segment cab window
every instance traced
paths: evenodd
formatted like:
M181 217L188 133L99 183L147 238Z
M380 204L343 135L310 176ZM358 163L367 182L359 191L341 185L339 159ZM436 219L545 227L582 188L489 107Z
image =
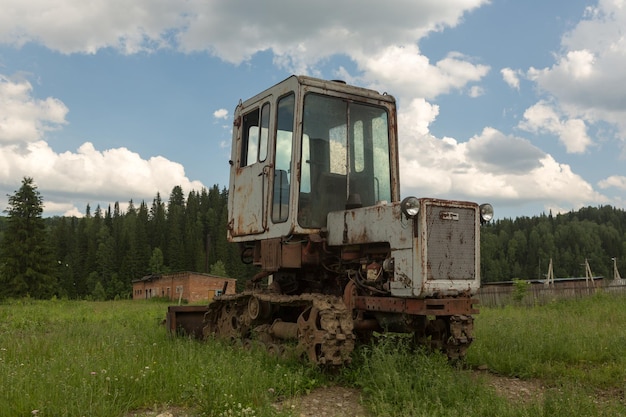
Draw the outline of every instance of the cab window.
M243 116L243 137L241 155L241 167L249 166L259 161L263 162L267 157L269 134L270 107L269 103L265 103L261 109L256 109L248 113Z
M283 222L287 220L289 212L289 203L291 176L291 159L293 139L294 113L294 108L295 98L293 93L279 99L277 107L278 110L276 128L276 141L275 145L276 161L275 166L273 194L272 221L275 223Z

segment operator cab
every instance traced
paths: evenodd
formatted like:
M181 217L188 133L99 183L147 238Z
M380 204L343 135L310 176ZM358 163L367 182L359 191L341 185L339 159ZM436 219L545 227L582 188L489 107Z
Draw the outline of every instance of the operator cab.
M395 100L392 96L334 81L328 81L302 76L292 76L252 98L238 105L235 111L229 194L229 237L231 241L241 242L317 233L327 225L327 214L331 212L399 201Z

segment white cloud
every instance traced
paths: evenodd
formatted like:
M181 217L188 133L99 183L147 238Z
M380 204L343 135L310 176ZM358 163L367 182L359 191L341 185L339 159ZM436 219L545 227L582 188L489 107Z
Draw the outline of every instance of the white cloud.
M52 196L68 193L86 200L110 201L136 199L151 200L158 192L167 196L174 186L179 185L186 190L201 190L204 186L200 182L189 180L185 175L183 166L159 156L144 160L139 155L125 148L119 148L99 151L89 142L85 143L75 152L55 153L44 140L27 144L25 151L14 145L0 147L0 187L7 188L16 186L15 182L26 176L34 178L43 194L48 194Z
M457 25L464 14L488 2L488 0L448 0L444 2L395 0L363 4L361 0L302 2L284 2L273 0L262 2L248 2L243 14L241 4L227 0L174 2L167 0L135 0L130 4L122 0L96 0L87 2L76 0L64 0L52 2L45 0L4 0L0 22L0 42L19 46L35 41L63 53L95 53L100 49L110 47L127 54L167 47L187 51L207 51L226 61L238 64L249 59L259 51L272 50L275 56L275 62L293 70L307 69L326 57L336 54L355 56L382 50L389 44L410 44L431 32Z
M572 171L570 166L559 163L550 155L546 154L525 139L504 134L494 128L486 128L467 142L459 142L451 138L439 139L428 133L427 124L436 117L436 111L425 102L416 101L399 115L400 161L403 195L411 195L474 200L478 198L489 199L493 202L504 202L509 205L518 202L544 202L546 210L559 205L569 207L608 202L606 197L594 191L592 186Z
M39 140L44 136L46 131L55 130L67 123L65 119L69 109L59 100L49 97L43 100L32 97L32 86L27 80L21 79L13 80L4 75L0 74L0 129L0 144L7 143L26 143Z
M485 94L484 88L483 88L479 86L471 86L469 90L468 95L473 98L479 97Z
M33 177L43 195L51 195L51 200L44 199L49 210L71 211L74 207L69 207L67 201L54 201L55 196L68 195L89 200L110 201L134 199L152 199L157 192L167 196L174 186L179 185L187 190L204 188L201 183L187 179L183 166L160 156L143 159L138 154L123 147L99 151L89 142L85 143L75 152L56 153L42 138L47 131L57 128L67 123L65 119L68 109L60 100L52 98L41 100L34 98L31 84L25 80L14 81L0 74L0 107L2 111L0 118L0 189L5 191L3 195L15 192L22 177Z
M606 122L615 126L619 132L614 139L620 141L623 147L626 136L626 74L623 69L626 65L626 38L623 34L626 23L626 7L619 1L600 0L596 6L588 7L584 18L570 31L562 37L562 49L557 56L553 66L540 69L530 68L527 76L536 82L542 91L557 100L560 108L568 118L581 120L588 124Z
M31 0L27 2L16 0L4 0L0 17L0 42L21 46L28 42L36 42L63 53L96 53L100 48L113 47L126 54L153 50L167 45L171 36L170 31L179 29L185 24L184 11L178 3L167 0L146 0L129 3L122 0L95 0L87 2L67 0L54 1L40 0Z
M467 142L466 149L466 155L477 167L481 171L501 175L525 175L530 173L534 170L541 167L541 160L545 157L545 153L530 143L528 140L513 136L508 136L493 128L488 127L483 130L480 135L476 135Z
M413 137L417 137L428 134L429 130L429 125L435 120L439 113L439 106L428 103L424 98L418 98L410 101L407 106L403 106L398 111L398 126L402 129L404 134L400 135L400 141L403 141L403 138Z
M583 119L562 119L562 117L553 106L544 101L540 101L526 110L524 113L524 119L519 123L518 127L529 132L540 133L548 133L558 136L561 143L565 146L568 153L584 153L592 143L587 133L587 128Z
M605 189L613 187L622 190L626 191L626 176L622 176L614 175L600 181L598 184L599 188Z
M470 82L478 81L488 73L489 67L485 65L473 64L462 55L457 53L451 53L443 59L432 65L426 56L422 55L416 45L394 45L381 50L380 53L357 57L360 67L366 69L364 78L372 83L374 87L379 89L384 85L386 90L400 92L405 97L420 97L431 99L456 89L460 89Z
M226 61L238 63L248 59L258 51L272 50L277 64L299 72L334 54L343 54L353 57L378 52L392 44L406 45L414 42L430 32L457 25L463 14L485 4L487 0L451 0L444 2L393 0L385 2L370 2L365 5L361 0L301 2L295 1L286 3L273 0L265 2L249 4L246 13L242 15L240 5L225 0L213 2L194 2L190 11L187 29L179 34L179 41L184 50L209 50ZM234 31L238 36L231 36Z
M223 109L219 109L214 112L213 115L216 119L226 119L229 117L229 113L228 110L221 108Z
M512 88L519 90L520 86L520 82L519 77L517 71L515 71L510 68L503 68L501 71L502 76L504 81Z

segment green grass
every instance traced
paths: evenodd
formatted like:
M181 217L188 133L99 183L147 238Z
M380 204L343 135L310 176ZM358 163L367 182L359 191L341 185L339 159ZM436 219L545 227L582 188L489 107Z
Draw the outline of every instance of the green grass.
M120 416L132 410L173 405L189 407L197 411L197 415L218 415L233 409L241 415L260 415L272 413L271 404L278 396L292 396L309 390L322 375L315 369L293 362L278 360L259 351L242 351L216 342L202 343L184 338L170 339L160 322L165 314L167 304L148 302L122 302L25 301L0 305L0 416Z
M86 302L82 301L10 301L0 306L0 416L131 416L147 409L160 410L168 406L184 407L194 416L263 416L290 415L294 410L279 411L271 405L279 400L306 393L318 386L336 384L361 388L363 405L375 416L613 416L626 414L622 401L626 382L625 343L626 299L601 295L580 301L563 301L539 307L483 308L476 318L476 340L468 352L467 365L486 365L493 371L503 375L539 379L547 387L542 397L534 401L520 403L498 396L481 375L466 368L453 367L440 355L411 350L400 336L387 336L375 344L360 347L355 351L353 363L337 374L329 375L312 366L293 360L275 358L261 351L240 349L214 341L202 343L184 338L169 338L160 323L166 312L166 303L145 301Z
M468 362L474 365L487 364L490 369L504 375L541 379L552 385L583 386L598 390L623 390L626 382L626 298L600 293L591 297L575 301L557 301L547 305L530 308L519 307L485 308L475 318L475 341L468 354Z

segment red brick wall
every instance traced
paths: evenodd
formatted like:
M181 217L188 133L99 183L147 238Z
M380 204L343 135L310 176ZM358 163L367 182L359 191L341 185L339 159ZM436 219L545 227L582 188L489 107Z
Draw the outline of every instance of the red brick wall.
M181 273L169 274L151 279L145 279L137 281L133 283L133 299L144 299L154 297L166 297L177 302L179 298L188 302L209 301L216 295L216 291L222 291L225 281L228 281L227 293L232 294L236 293L236 279L219 277L210 275L190 272L183 272Z

